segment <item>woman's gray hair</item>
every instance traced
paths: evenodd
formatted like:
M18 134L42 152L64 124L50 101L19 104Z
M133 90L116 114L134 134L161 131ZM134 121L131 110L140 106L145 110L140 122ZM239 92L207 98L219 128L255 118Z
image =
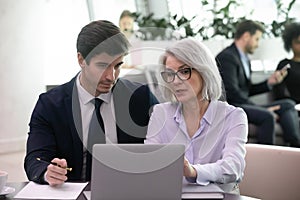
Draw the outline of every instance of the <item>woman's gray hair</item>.
M222 79L219 72L215 59L210 50L201 42L193 38L185 38L175 43L171 46L166 49L165 53L161 56L160 63L161 64L160 71L164 71L166 68L165 63L166 65L166 60L169 55L173 56L184 63L198 71L202 77L203 81L203 86L202 95L203 99L212 100L216 100L220 98L222 94ZM162 82L162 89L166 100L172 101L176 101L174 94L168 88L167 84L163 82L161 78L160 79Z

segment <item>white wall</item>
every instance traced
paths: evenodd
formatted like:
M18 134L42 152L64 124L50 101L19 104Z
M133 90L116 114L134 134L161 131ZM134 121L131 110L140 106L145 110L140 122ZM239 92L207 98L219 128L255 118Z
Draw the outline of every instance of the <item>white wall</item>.
M136 11L135 0L92 0L92 1L94 8L95 20L100 20L100 19L104 20L108 20L112 22L118 26L119 24L119 17L123 10L131 10L129 11L134 12Z
M289 58L292 56L283 49L283 43L281 38L274 38L270 39L260 39L259 47L255 50L254 54L250 56L252 63L252 70L257 71L271 71L275 70L279 61L285 58ZM132 43L133 46L129 54L131 60L130 61L131 64L136 66L137 65L139 66L153 64L157 64L160 56L164 51L165 47L172 45L173 41L141 41L139 42ZM211 51L214 56L215 56L221 51L232 43L233 41L232 39L224 40L211 40L202 41Z
M45 10L44 14L45 18L45 34L43 35L45 46L44 53L45 55L43 60L44 76L44 85L58 85L64 83L72 78L80 69L77 60L76 42L78 34L83 26L89 23L89 18L86 0L44 0L44 4Z
M284 46L283 43L282 38L278 37L279 38L266 39L262 39L260 40L258 49L256 49L253 55L250 55L250 59L252 60L252 70L257 71L266 71L264 72L270 71L274 71L277 67L279 61L285 58L291 58L292 55L284 50Z
M27 137L30 115L40 93L45 91L45 84L54 84L68 81L79 69L76 59L76 38L82 26L89 22L85 1L81 0L0 0L0 22L1 26L0 37L0 58L1 62L0 67L1 71L0 76L0 89L1 93L0 104L0 153L24 150Z
M0 67L1 71L0 76L0 89L1 93L0 104L1 104L0 111L1 118L0 123L0 153L24 149L25 145L25 139L27 136L28 128L29 114L39 93L43 91L43 53L41 50L44 46L43 34L44 30L43 21L43 14L44 10L43 1L39 0L28 0L24 1L8 0L0 0L0 22L1 26L0 37L0 58L1 62Z

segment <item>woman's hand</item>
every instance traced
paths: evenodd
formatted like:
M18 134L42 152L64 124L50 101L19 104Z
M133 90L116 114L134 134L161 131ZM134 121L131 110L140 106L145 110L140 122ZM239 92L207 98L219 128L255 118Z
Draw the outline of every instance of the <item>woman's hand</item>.
M187 177L192 178L196 178L197 176L197 171L195 169L189 162L185 157L184 159L184 176Z

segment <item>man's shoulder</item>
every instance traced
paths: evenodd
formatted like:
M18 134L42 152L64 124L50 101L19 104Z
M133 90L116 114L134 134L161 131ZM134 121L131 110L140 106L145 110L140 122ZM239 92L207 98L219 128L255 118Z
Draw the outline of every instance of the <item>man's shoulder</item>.
M68 82L57 86L45 92L40 95L40 99L46 100L57 101L63 100L66 96L68 96L72 95L72 91L74 86L75 80L76 79L72 79L72 80Z
M178 102L165 102L161 103L154 105L153 110L155 113L161 116L167 117L165 116L167 116L172 118L176 112L178 108L179 104Z
M232 45L228 46L222 50L222 51L217 54L217 58L219 58L225 56L231 55L231 56L236 54L237 52L234 44L230 44Z
M177 109L179 104L179 102L162 102L164 103L160 103L155 105L156 109L167 109L165 110L173 109Z
M223 63L239 63L240 58L239 55L238 51L235 45L233 44L232 44L221 51L216 57L216 61L219 67L223 65Z
M123 85L127 87L138 87L142 86L142 84L137 82L132 81L124 78L119 78L117 82L118 85Z
M129 92L142 91L147 91L148 93L149 89L147 85L144 85L138 82L131 81L127 79L121 78L119 78L117 84L114 86L120 90L122 91L120 92L124 92L124 90L131 91ZM114 91L115 93L115 88Z

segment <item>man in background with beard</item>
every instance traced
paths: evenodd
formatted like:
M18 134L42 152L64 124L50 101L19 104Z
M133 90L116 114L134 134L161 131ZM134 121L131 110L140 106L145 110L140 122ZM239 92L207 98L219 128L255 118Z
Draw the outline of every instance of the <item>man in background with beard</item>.
M225 87L227 100L229 104L243 108L247 115L249 123L255 124L257 128L257 135L258 143L265 144L274 144L275 140L275 122L278 121L283 129L285 142L294 147L299 147L299 124L297 112L294 107L296 103L291 100L286 99L275 101L268 105L257 105L249 99L250 96L270 91L273 86L280 83L288 73L287 68L275 71L268 79L260 83L254 84L251 81L251 65L247 54L252 54L257 47L260 39L264 32L264 27L260 24L254 21L246 20L237 25L233 43L218 54L216 58Z

